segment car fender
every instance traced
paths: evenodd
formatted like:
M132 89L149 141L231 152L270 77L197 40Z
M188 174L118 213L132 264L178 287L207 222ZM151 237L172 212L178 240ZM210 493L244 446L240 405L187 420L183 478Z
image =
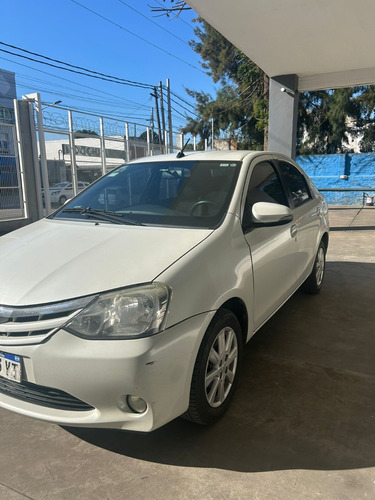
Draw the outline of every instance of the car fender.
M172 291L166 326L166 328L199 314L217 310L230 299L239 298L245 305L249 319L248 326L248 339L253 331L253 278L251 257L248 246L245 240L239 218L232 214L227 214L224 223L209 236L198 245L158 276L154 280L167 284Z

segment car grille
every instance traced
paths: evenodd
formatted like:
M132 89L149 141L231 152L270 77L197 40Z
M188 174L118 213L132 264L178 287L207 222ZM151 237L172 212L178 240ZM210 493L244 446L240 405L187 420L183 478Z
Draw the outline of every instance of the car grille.
M95 409L92 406L63 391L35 384L25 381L21 383L8 380L0 377L0 392L7 395L23 401L41 406L62 410L73 411L89 411Z
M0 344L20 344L41 342L46 338L54 333L91 302L95 297L91 296L89 297L62 302L45 305L20 307L0 305Z

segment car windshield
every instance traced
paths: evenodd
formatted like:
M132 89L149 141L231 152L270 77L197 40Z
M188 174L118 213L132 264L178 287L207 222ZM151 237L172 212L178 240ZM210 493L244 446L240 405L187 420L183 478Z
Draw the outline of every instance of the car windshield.
M209 228L216 227L221 223L230 202L240 167L241 162L205 161L162 161L128 164L119 167L105 176L65 205L49 218L62 219L105 220L115 223Z

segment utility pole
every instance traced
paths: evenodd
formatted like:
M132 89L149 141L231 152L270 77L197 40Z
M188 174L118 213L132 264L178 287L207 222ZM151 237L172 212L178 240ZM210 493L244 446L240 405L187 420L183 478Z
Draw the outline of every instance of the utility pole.
M153 131L154 127L154 108L151 108L150 122L150 126L152 129Z
M151 96L155 98L156 120L157 118L158 132L159 144L161 151L162 149L162 143L163 145L162 139L160 121L159 111L158 100L157 89L155 85L154 89L154 93L150 93Z
M162 84L162 83L160 80L159 84L160 98L160 108L162 120L162 132L163 142L165 139L165 129L166 131L165 123L164 104ZM164 153L168 152L165 150L166 146L166 144L164 141Z
M169 139L169 152L173 154L173 142L172 121L171 104L170 85L170 81L168 78L166 81L167 93L167 97L168 115L168 119Z
M150 126L151 130L151 155L153 155L154 143L154 116L153 112L154 110L155 109L151 108Z

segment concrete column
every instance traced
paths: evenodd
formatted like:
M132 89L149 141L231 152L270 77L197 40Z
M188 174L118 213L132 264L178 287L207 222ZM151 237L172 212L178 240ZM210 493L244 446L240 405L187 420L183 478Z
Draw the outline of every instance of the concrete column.
M40 166L39 164L35 133L35 127L33 131L31 125L34 122L32 105L26 101L18 101L18 105L20 124L20 134L21 152L24 162L24 169L26 194L26 198L28 206L29 222L33 222L43 217L43 208L41 194Z
M269 118L268 141L268 150L283 153L295 159L296 153L297 123L298 111L298 79L297 75L281 75L270 79L269 94Z

